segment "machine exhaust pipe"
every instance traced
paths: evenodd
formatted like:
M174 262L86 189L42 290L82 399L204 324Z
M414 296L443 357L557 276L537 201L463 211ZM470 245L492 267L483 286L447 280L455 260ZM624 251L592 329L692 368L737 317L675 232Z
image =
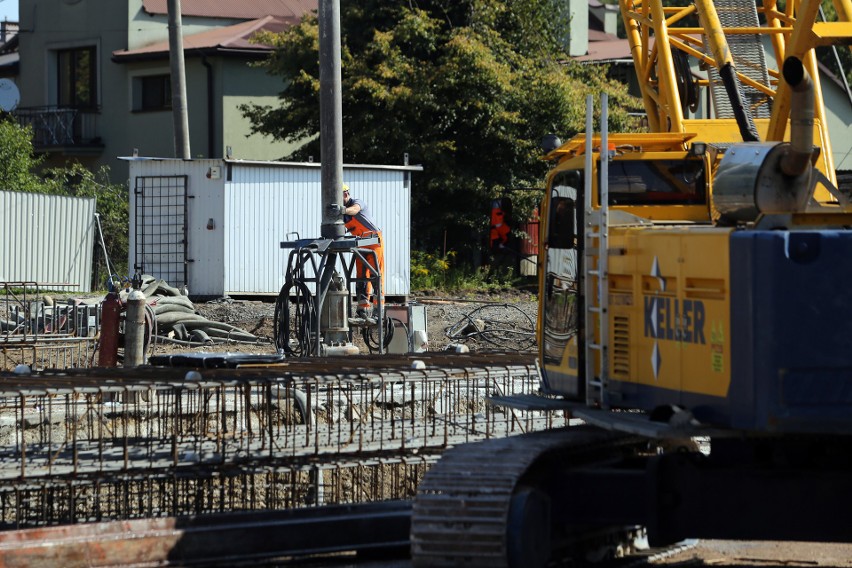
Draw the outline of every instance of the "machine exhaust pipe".
M753 222L761 215L780 215L805 211L813 191L811 180L813 171L812 160L815 152L813 132L815 109L815 85L799 58L791 57L785 60L782 70L783 76L792 89L790 124L791 142L753 143L733 146L727 151L718 168L714 179L713 196L715 206L725 223Z
M795 57L789 57L784 62L782 71L784 79L790 86L792 90L791 111L790 118L791 140L783 157L780 164L781 171L788 176L795 177L803 174L810 166L814 150L813 142L814 110L814 84L801 60Z

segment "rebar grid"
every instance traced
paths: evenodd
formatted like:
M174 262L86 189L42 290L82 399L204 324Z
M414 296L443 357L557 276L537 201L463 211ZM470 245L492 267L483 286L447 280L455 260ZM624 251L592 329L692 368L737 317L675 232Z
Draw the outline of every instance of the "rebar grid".
M49 369L88 368L93 364L97 342L95 338L42 338L33 341L23 342L0 342L0 370L11 370L21 363L33 369Z
M74 301L64 304L55 304L45 300L40 291L41 284L34 282L0 282L0 344L26 343L51 338L89 337L95 335L98 327L100 305L84 304Z
M167 368L103 369L44 372L29 376L5 375L0 386L0 479L26 479L72 475L211 466L227 466L253 460L292 465L348 455L372 457L443 447L473 440L522 432L550 426L543 417L502 411L486 404L486 396L529 393L539 385L533 365L519 358L488 356L488 364L461 361L454 357L433 360L424 369L412 369L410 360L402 359L395 365L342 367L351 361L336 359L294 362L277 367L201 370Z
M504 411L486 404L486 396L531 393L539 386L536 370L530 355L512 354L431 355L370 358L366 357L289 360L281 365L216 369L157 367L48 371L25 376L0 373L0 522L11 528L49 524L346 503L410 497L427 468L448 445L568 424L567 417L529 412Z
M98 329L100 318L100 306L71 303L56 305L47 305L40 292L40 284L35 282L0 282L0 370L11 370L21 363L35 369L58 368L87 368L92 364L96 342L94 337Z
M46 479L30 482L7 483L0 487L0 530L5 530L101 521L211 514L244 511L274 510L411 498L415 495L417 484L438 455L412 458L330 464L297 468L263 466L210 469L205 471L138 473L133 475L87 476L71 479Z

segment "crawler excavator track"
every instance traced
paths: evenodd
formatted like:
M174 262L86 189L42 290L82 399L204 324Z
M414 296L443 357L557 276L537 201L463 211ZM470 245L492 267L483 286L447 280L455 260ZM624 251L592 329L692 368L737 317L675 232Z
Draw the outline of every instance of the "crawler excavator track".
M447 451L421 482L413 507L411 537L413 566L542 566L550 557L549 527L535 520L541 517L541 493L536 495L535 480L554 459L578 465L599 463L628 452L635 452L646 444L643 439L583 426L567 428L457 446ZM617 527L618 534L626 534L622 527ZM605 538L612 539L612 530Z

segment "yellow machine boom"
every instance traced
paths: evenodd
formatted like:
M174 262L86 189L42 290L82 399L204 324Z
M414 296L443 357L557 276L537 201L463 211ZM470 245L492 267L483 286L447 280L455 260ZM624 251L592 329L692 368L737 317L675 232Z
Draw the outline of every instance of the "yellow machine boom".
M835 1L838 22L815 23L819 4L813 0L788 0L780 11L774 0L700 0L676 7L660 0L619 0L647 115L648 132L608 134L606 96L601 99L600 132L593 132L592 97L588 98L586 131L545 156L553 163L541 207L538 338L542 396L495 397L495 403L511 408L563 412L587 424L512 439L455 447L424 477L412 514L414 565L539 566L564 557L566 547L631 547L644 530L652 544L670 544L687 537L777 540L852 541L849 523L836 521L836 511L852 507L852 357L852 296L844 291L852 276L852 197L838 189L813 47L851 38L849 0Z

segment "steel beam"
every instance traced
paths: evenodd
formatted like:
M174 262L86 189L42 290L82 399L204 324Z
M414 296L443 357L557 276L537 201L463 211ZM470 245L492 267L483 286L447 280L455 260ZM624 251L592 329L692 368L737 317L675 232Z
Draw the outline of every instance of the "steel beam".
M32 529L0 534L0 565L7 567L50 568L61 566L65 568L89 568L105 566L184 566L188 565L229 566L251 560L257 562L271 559L335 553L402 549L408 546L411 503L406 501L386 501L377 503L257 513L244 513L191 517L149 519Z

